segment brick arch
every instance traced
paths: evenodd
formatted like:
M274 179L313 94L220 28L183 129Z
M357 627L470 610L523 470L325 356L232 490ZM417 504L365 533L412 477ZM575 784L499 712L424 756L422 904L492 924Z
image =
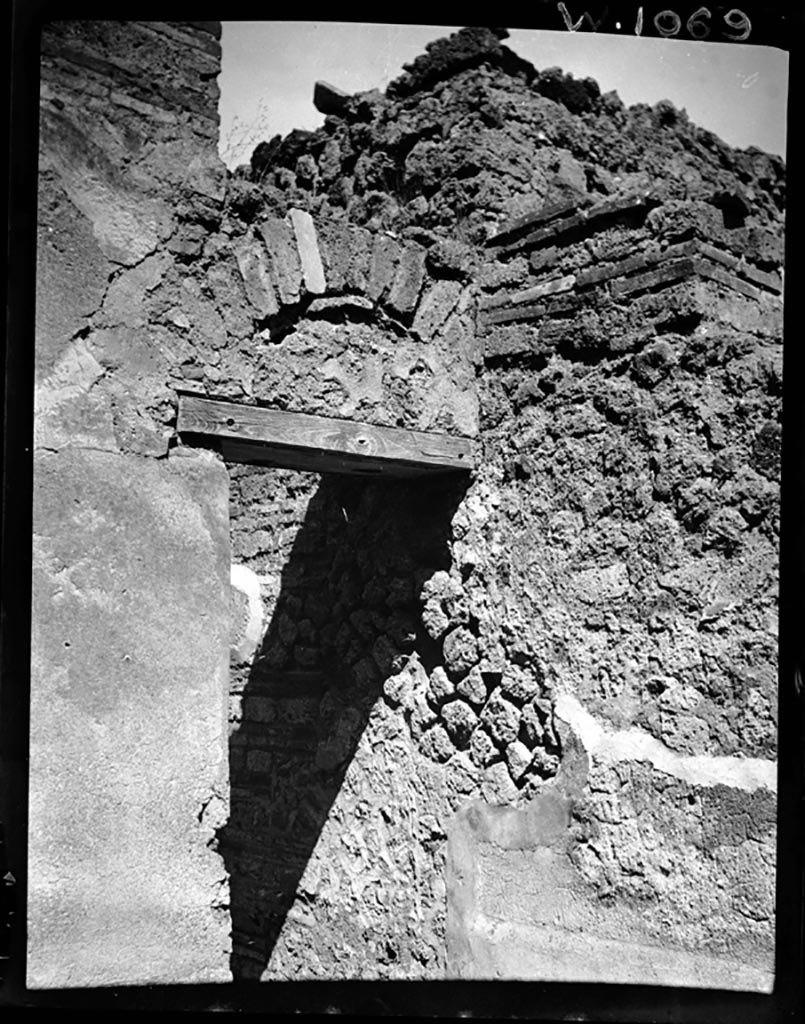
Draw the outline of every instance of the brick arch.
M436 242L429 248L419 242L333 220L315 219L307 212L293 207L285 217L270 216L250 226L231 246L254 322L274 346L264 373L258 364L254 397L259 403L301 412L349 417L356 416L377 424L474 436L478 429L476 318L477 292L470 270L476 252L456 243ZM354 342L340 351L297 352L288 336L300 330L326 336L323 321L351 330ZM343 402L318 383L326 372L344 388ZM289 389L283 394L276 375L282 366ZM261 359L254 349L248 358Z

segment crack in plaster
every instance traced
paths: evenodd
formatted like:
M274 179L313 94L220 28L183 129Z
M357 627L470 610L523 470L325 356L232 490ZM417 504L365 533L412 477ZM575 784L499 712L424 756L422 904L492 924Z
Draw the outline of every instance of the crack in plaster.
M574 731L589 755L601 761L618 762L630 760L648 761L655 769L695 785L704 786L723 785L748 791L764 788L777 793L777 762L768 759L710 755L682 755L675 752L651 735L636 727L623 730L608 730L570 694L563 694L556 699L554 714Z

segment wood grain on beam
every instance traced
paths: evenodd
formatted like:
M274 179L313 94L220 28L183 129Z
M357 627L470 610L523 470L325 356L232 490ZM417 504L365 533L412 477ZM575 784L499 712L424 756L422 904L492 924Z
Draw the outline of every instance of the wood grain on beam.
M312 471L392 476L414 476L426 473L468 471L474 467L474 446L468 438L367 424L353 421L257 407L186 394L179 395L178 432L186 438L215 438L226 461L264 464Z

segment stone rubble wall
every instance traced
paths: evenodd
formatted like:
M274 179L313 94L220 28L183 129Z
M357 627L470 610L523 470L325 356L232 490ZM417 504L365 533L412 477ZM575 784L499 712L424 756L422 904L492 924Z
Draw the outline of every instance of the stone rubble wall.
M481 464L451 517L443 563L414 581L416 631L413 650L391 644L387 605L350 656L373 677L372 707L310 863L310 886L300 886L277 939L262 945L251 969L266 976L491 976L595 980L619 956L630 981L769 989L773 968L776 706L776 598L781 371L782 168L764 154L734 152L668 104L628 109L590 82L513 63L495 33L467 29L455 46L436 45L389 91L348 97L320 86L316 95L327 108L324 128L262 143L229 183L228 210L246 224L306 209L314 221L326 280L335 237L365 240L363 261L344 260L343 285L377 305L380 283L394 280L384 254L398 244L464 287L477 378ZM386 935L382 906L406 890L385 826L412 804L390 762L411 764L410 786L424 819L434 814L439 832L412 840L413 857L428 861L434 951L446 936L447 959L373 949L372 935ZM516 870L506 865L510 840L534 809L566 792L573 777L559 860L544 864L547 890L526 881L545 854L527 828ZM539 935L551 881L566 877L571 901L563 911L602 943L595 957L573 947L573 925L555 935L569 974L551 960ZM339 907L363 928L338 955L328 939L305 953ZM306 411L319 399L304 368L280 387ZM506 810L507 822L478 834L475 806ZM487 868L467 890L459 880L477 853ZM379 302L417 344L416 314L404 316ZM374 837L365 847L348 832L352 813ZM361 865L360 893L336 882ZM448 815L438 794L464 779L450 799ZM646 952L659 945L668 955L665 969ZM724 815L746 828L713 831ZM409 935L428 935L414 915ZM417 789L426 769L430 798Z

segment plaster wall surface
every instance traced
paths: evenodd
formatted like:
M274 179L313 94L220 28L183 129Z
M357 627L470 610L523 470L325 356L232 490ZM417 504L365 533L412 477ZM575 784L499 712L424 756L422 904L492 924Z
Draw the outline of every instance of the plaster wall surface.
M33 675L30 748L28 985L33 988L86 987L153 982L223 981L228 979L229 930L226 874L214 849L215 830L227 816L228 776L225 753L228 617L228 478L222 465L202 453L166 463L114 453L74 449L59 455L43 452L38 456L34 507L37 527L33 559Z
M229 627L228 477L221 463L206 452L167 458L182 340L183 258L205 235L222 197L223 168L216 154L218 43L215 26L105 21L50 23L42 35L37 284L34 507L27 979L31 988L223 981L230 977L227 873L215 848L215 830L226 818L228 795L225 700ZM189 297L196 318L207 311ZM199 330L193 341L204 346L208 336Z

